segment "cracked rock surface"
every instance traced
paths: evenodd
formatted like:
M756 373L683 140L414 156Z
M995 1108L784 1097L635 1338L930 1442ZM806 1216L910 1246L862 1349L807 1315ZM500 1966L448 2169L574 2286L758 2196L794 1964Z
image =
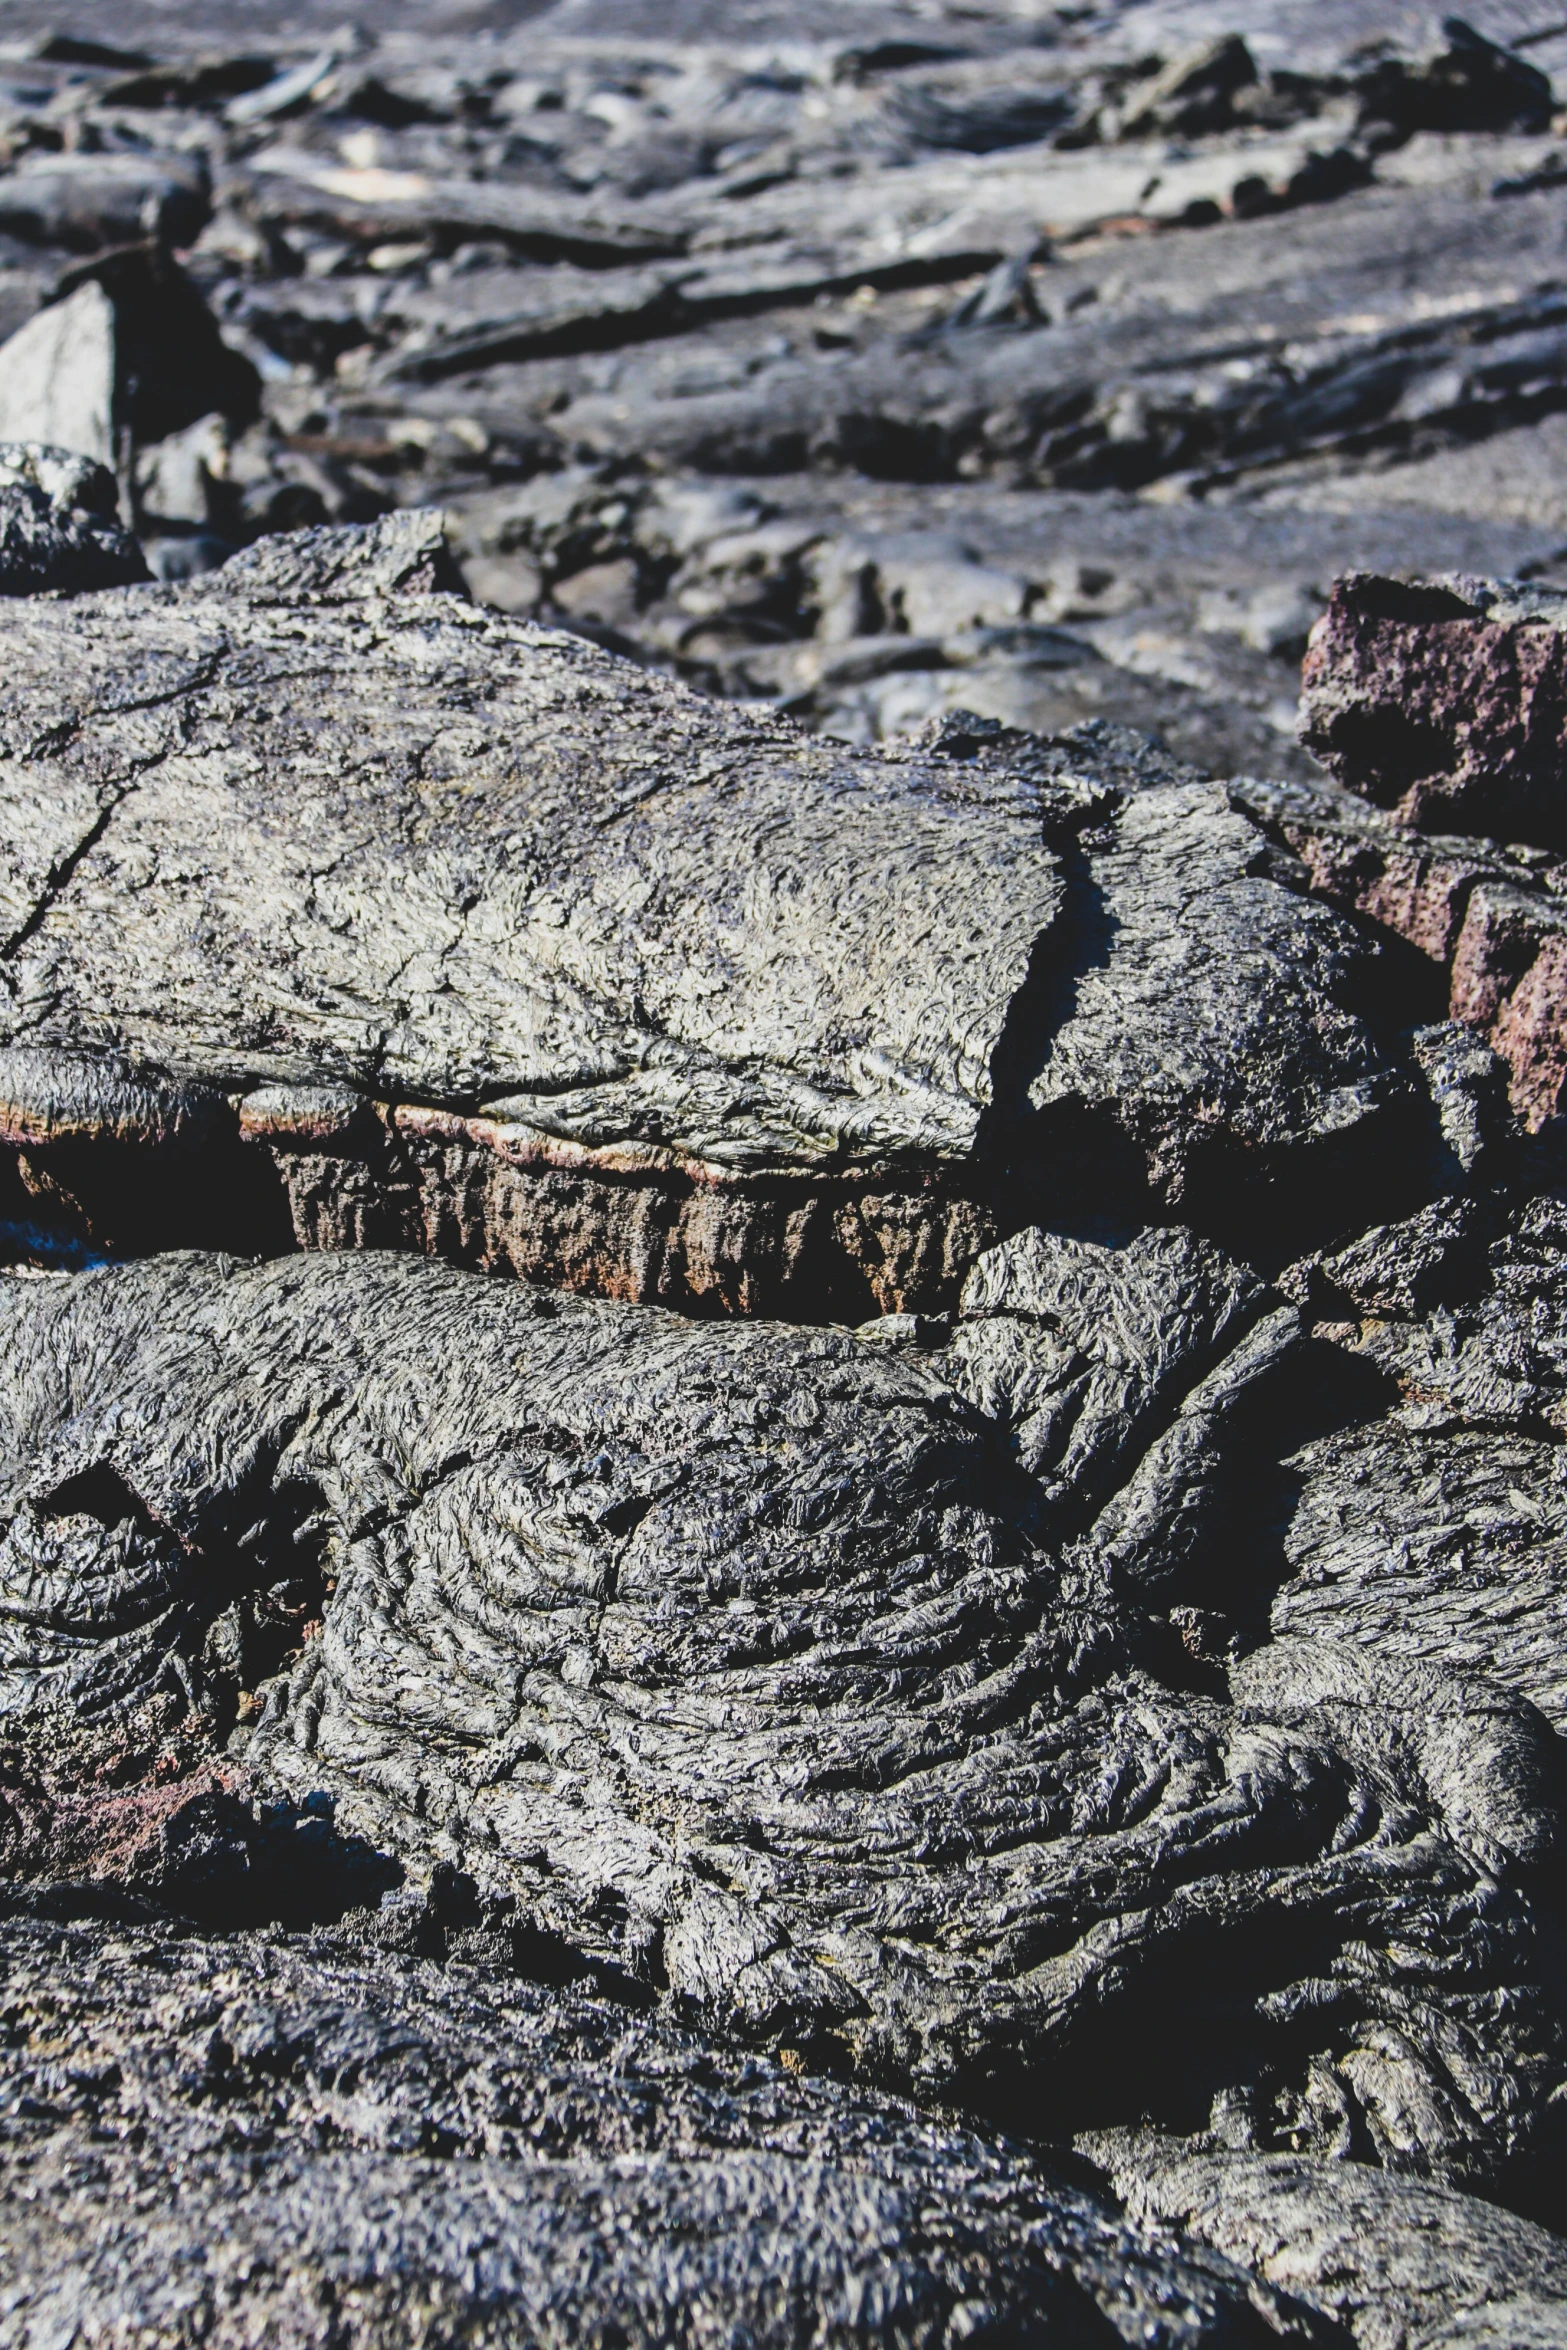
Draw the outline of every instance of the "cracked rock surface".
M474 607L445 591L439 528L403 516L366 529L267 540L205 582L2 613L0 833L9 853L0 1080L16 1217L101 1246L393 1243L627 1297L814 1316L948 1305L980 1245L1004 1224L1111 1189L1211 1218L1241 1192L1300 1246L1344 1186L1398 1166L1420 1117L1418 1077L1368 997L1379 951L1308 897L1257 821L1221 787L1105 764L1093 737L1051 749L974 724L896 759L806 739L786 720L728 710L579 642Z

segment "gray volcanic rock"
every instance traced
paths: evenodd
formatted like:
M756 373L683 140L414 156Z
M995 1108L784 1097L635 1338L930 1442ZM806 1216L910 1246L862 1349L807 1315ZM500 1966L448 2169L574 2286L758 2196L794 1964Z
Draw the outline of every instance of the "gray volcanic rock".
M649 1982L716 2027L1060 2132L1146 2118L1199 2128L1216 2098L1248 2104L1258 2145L1326 2143L1352 2129L1396 2167L1494 2183L1548 2162L1566 2054L1546 1891L1560 1824L1549 1733L1532 1708L1494 1686L1277 1641L1201 1696L1154 1615L1109 1591L1090 1544L1069 1564L1043 1545L1043 1498L989 1424L919 1359L838 1334L704 1322L486 1283L405 1257L336 1256L247 1268L194 1256L5 1286L4 1411L12 1502L3 1553L4 1703L17 1743L11 1865L37 1877L93 1875L158 1892L184 1842L239 1837L234 1790L335 1808L337 1830L429 1881L444 1863L585 1960ZM118 1762L86 1818L56 1801L48 1775L81 1727ZM182 1735L229 1777L228 1813L212 1780L172 1790Z
M1050 732L1102 712L1162 731L1213 770L1307 766L1292 747L1289 655L1337 570L1501 572L1548 558L1561 537L1556 417L1567 381L1563 296L1548 271L1562 163L1548 126L1565 44L1516 0L1480 36L1356 0L1272 9L1237 28L1150 0L1055 19L1032 8L855 16L696 0L658 16L507 0L380 16L349 39L329 15L170 0L174 15L112 0L118 43L55 35L0 63L0 331L47 326L60 262L103 276L122 331L146 308L128 280L172 242L226 338L266 379L216 392L212 320L142 335L117 368L138 521L161 576L187 576L261 533L434 502L498 499L593 457L610 507L633 516L650 481L738 468L805 473L789 495L819 541L848 521L889 541L925 535L931 580L954 538L1009 585L1009 626L1049 621L1056 568L1104 577L1080 535L1086 516L1134 544L1074 655L959 622L922 646L905 642L895 597L861 615L883 669L836 677L824 615L784 579L684 576L637 544L634 581L534 575L517 548L472 552L474 591L516 610L551 596L575 628L606 630L709 691L791 701L810 723L860 741L900 734L953 701ZM237 426L192 520L168 511L178 432L222 410ZM1124 491L1153 484L1162 502L1127 510ZM1195 563L1191 527L1206 514L1210 547Z
M0 2257L6 2262L7 2328L23 2342L83 2333L172 2343L390 2346L462 2337L502 2345L568 2340L780 2346L960 2343L981 2323L1020 2343L1242 2345L1335 2338L1300 2305L1160 2227L1140 2229L1041 2172L1021 2149L930 2122L894 2103L710 2048L599 1998L494 1978L472 1927L463 1956L443 1969L339 1941L219 1940L11 1918L1 1924L8 2028L0 2058Z
M1136 2219L1178 2225L1348 2327L1363 2350L1424 2350L1433 2345L1556 2345L1567 2337L1567 2241L1495 2206L1444 2188L1391 2177L1356 2160L1323 2161L1287 2154L1259 2157L1216 2146L1200 2152L1130 2132L1089 2144Z
M1034 1229L985 1253L965 1284L960 1322L941 1369L986 1415L1007 1427L1018 1458L1054 1503L1101 1502L1125 1476L1189 1391L1265 1318L1268 1300L1263 1287L1210 1244L1181 1228L1145 1231L1121 1249Z
M1331 1165L1342 1144L1409 1098L1354 1006L1369 978L1363 945L1338 923L1321 923L1280 880L1252 818L1219 786L1193 785L1137 793L1104 839L1088 838L1070 911L1078 955L1060 983L1063 1010L1027 1091L1042 1149L1048 1154L1052 1130L1090 1123L1113 1129L1142 1160L1155 1197L1177 1206L1246 1166L1248 1183L1293 1150ZM1211 1153L1230 1164L1207 1179L1201 1162Z
M1069 1195L1177 1200L1193 1215L1237 1194L1300 1246L1347 1182L1401 1176L1412 1080L1353 1006L1376 972L1376 952L1299 891L1256 825L1215 786L1148 788L1119 805L1086 755L992 756L983 729L955 755L853 756L755 711L729 712L584 645L431 593L446 573L438 518L401 517L370 532L269 540L202 583L4 618L0 737L9 755L0 819L11 862L0 1023L0 1127L31 1201L100 1246L182 1241L409 1245L610 1293L747 1310L895 1309L948 1302L999 1215L1016 1224Z
M69 451L37 445L0 442L0 595L30 595L51 590L76 593L144 580L149 576L138 544L119 522L117 485L106 469Z
M103 480L74 519L33 477L0 490L19 585L0 617L0 1254L30 1267L0 1279L1 2336L229 2343L907 2344L994 2340L1558 2342L1567 2086L1561 1881L1567 837L1562 818L1567 299L1559 282L1567 35L1544 0L1489 0L1478 29L1402 0L1089 0L861 0L408 0L350 26L323 1L99 0L90 27L8 0L0 100L0 433L108 462L161 587L60 566L112 524ZM1120 2220L938 2105L1083 2153L1134 2207Z
M134 244L73 267L58 280L58 299L23 325L0 350L0 439L56 444L107 466L119 466L135 444L155 442L213 412L248 423L257 411L259 381L249 361L225 343L197 288L161 246Z
M1290 1572L1273 1601L1272 1624L1281 1635L1349 1644L1362 1655L1473 1673L1529 1698L1559 1729L1567 1728L1563 1641L1567 1618L1567 1561L1559 1536L1563 1430L1567 1423L1562 1364L1567 1308L1562 1252L1567 1223L1558 1200L1543 1199L1517 1210L1486 1247L1483 1220L1471 1215L1432 1251L1432 1232L1395 1227L1309 1273L1320 1313L1342 1317L1340 1340L1396 1382L1399 1397L1391 1413L1312 1442L1290 1461L1296 1494L1283 1539ZM1408 1274L1424 1255L1423 1278L1400 1293L1389 1273Z
M1078 1541L1087 1570L1139 1605L1163 1609L1199 1662L1217 1663L1231 1651L1257 1600L1235 1562L1255 1544L1285 1433L1312 1421L1313 1361L1297 1316L1209 1243L1176 1228L1144 1231L1119 1248L1031 1229L985 1254L964 1285L962 1316L941 1366L954 1385L1007 1431L1016 1458L1038 1480L1053 1537Z
M119 153L34 155L20 170L0 180L0 229L27 241L89 253L154 237L175 245L191 245L210 215L210 194L202 164L191 156Z

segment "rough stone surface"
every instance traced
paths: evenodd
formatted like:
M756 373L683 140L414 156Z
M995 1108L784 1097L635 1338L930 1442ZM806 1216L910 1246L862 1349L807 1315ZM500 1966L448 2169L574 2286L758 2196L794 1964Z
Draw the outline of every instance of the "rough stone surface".
M1480 1032L1506 1069L1511 1104L1533 1131L1549 1126L1559 1115L1567 1079L1567 869L1552 849L1421 832L1341 791L1247 780L1238 790L1242 803L1300 857L1313 893L1390 931L1446 969L1448 1007L1454 1021Z
M1567 1300L1562 1271L1563 1211L1549 1198L1520 1210L1490 1237L1480 1213L1451 1223L1441 1247L1436 1232L1394 1228L1311 1273L1319 1313L1343 1320L1344 1342L1397 1382L1392 1412L1309 1444L1291 1461L1296 1493L1283 1541L1291 1573L1273 1602L1272 1621L1281 1634L1351 1644L1362 1654L1477 1672L1528 1697L1559 1729L1567 1725L1562 1626L1567 1584L1558 1542L1560 1439L1567 1411L1562 1389L1561 1346Z
M1300 1240L1349 1182L1389 1165L1415 1096L1409 1069L1360 1013L1376 952L1279 875L1258 825L1217 786L1150 783L1125 797L1087 754L1013 755L980 731L895 760L808 741L783 719L728 712L600 652L436 593L445 557L437 524L408 516L355 532L266 540L205 582L2 619L0 822L12 857L4 962L3 1133L33 1207L102 1246L208 1239L239 1245L399 1243L610 1293L743 1310L900 1309L947 1303L994 1226L1105 1185L1211 1216L1238 1193Z
M396 1955L397 1912L376 1919L382 1945L169 1935L146 1926L8 1917L0 1927L6 1982L0 2206L8 2332L18 2343L81 2337L167 2343L388 2346L458 2339L501 2345L570 2340L778 2345L959 2343L983 2325L1024 2343L1258 2344L1331 2338L1303 2306L1161 2227L1138 2228L1040 2172L1020 2149L927 2121L905 2107L714 2050L605 2000L493 1976L482 1925L458 1925L449 1965Z
M1514 583L1474 580L1409 584L1352 574L1336 583L1327 611L1314 628L1303 673L1302 738L1344 784L1420 830L1472 833L1567 848L1567 600Z
M400 1257L324 1256L253 1268L198 1256L6 1284L5 1707L16 1729L13 1861L33 1876L172 1886L277 1862L244 1794L335 1809L336 1832L425 1882L453 1867L553 1941L731 2034L985 2110L1046 2136L1148 2118L1190 2132L1219 2104L1248 2112L1253 2144L1332 2147L1348 2132L1398 2169L1500 2185L1549 2175L1566 2057L1549 1892L1559 1829L1551 1734L1533 1709L1496 1683L1288 1638L1204 1668L1185 1644L1229 1550L1213 1510L1234 1406L1288 1339L1199 1244L1173 1240L1109 1269L1153 1353L1155 1300L1185 1289L1189 1337L1080 1415L1090 1495L1153 1394L1171 1431L1114 1471L1124 1511L1066 1554L1051 1541L1052 1504L987 1421L914 1352L770 1325L716 1324L520 1290ZM87 1826L50 1785L71 1723L123 1757ZM180 1747L211 1759L178 1810L144 1808L180 1771Z
M377 0L94 0L7 0L0 67L0 433L105 460L158 585L91 594L36 560L106 529L13 482L26 590L0 613L0 1225L0 1702L0 2336L24 2345L827 2344L1018 2340L1560 2344L1563 2150L1561 1511L1567 850L1561 822L1567 331L1560 265L1567 33L1546 0L1479 0L1472 24L1406 0L1089 0L793 0Z
M1549 97L1567 42L1523 0L1491 0L1484 26L1441 30L1423 7L1269 0L1232 26L1182 0L1113 0L1067 17L986 0L960 14L881 0L872 19L737 0L672 0L663 14L508 0L379 13L351 39L316 0L235 11L216 0L100 0L97 43L48 21L47 0L11 0L16 46L0 97L0 333L35 321L76 272L96 273L134 350L115 397L136 520L160 577L191 577L264 533L445 499L461 508L475 593L618 638L712 691L792 702L809 726L865 743L959 705L1047 732L1100 716L1156 727L1207 769L1312 771L1292 741L1295 655L1336 571L1501 573L1550 565L1563 533L1558 442L1567 363L1562 296L1550 269L1561 175ZM144 333L173 246L208 313ZM214 322L253 371L245 401L213 391ZM595 531L535 531L540 506L574 495ZM169 443L218 412L227 420L195 468ZM658 526L667 491L688 510L679 544ZM716 515L743 475L748 521Z
M1567 2334L1567 2247L1561 2238L1492 2205L1442 2188L1389 2177L1354 2160L1327 2162L1286 2155L1258 2157L1217 2147L1197 2152L1131 2134L1090 2145L1136 2217L1180 2226L1346 2326L1364 2350L1425 2350L1425 2345L1555 2345Z

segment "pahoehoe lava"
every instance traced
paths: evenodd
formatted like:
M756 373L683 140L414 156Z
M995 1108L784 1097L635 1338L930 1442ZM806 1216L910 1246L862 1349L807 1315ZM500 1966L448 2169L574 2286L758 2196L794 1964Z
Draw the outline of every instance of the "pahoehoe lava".
M1477 0L1475 20L1323 1L1055 0L390 0L351 25L326 0L7 2L0 44L0 2350L961 2350L1014 2344L1514 2350L1567 2342L1567 1157L1567 303L1561 283L1567 30L1542 0Z

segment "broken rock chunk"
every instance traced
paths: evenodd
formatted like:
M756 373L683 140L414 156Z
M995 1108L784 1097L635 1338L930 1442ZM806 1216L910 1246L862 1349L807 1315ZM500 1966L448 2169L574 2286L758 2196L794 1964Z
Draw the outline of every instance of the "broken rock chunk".
M1395 933L1446 970L1452 1021L1478 1033L1471 1051L1490 1051L1507 1074L1510 1103L1529 1128L1537 1131L1558 1116L1567 1074L1567 868L1552 850L1418 830L1342 791L1247 779L1236 794L1301 860L1314 893ZM1473 1166L1481 1138L1471 1119L1468 1141L1453 1146Z
M1382 56L1363 70L1356 84L1363 120L1393 125L1398 131L1543 131L1551 123L1555 102L1550 77L1514 48L1491 41L1460 17L1451 14L1442 19L1443 43L1415 56Z
M54 446L107 468L116 462L114 397L115 383L114 313L108 298L94 281L77 289L67 300L40 311L0 349L0 435L6 442Z
M1156 1199L1184 1209L1222 1195L1237 1232L1249 1222L1244 1188L1274 1189L1285 1162L1310 1159L1323 1186L1338 1188L1368 1129L1395 1131L1410 1097L1359 1012L1375 982L1365 947L1339 922L1326 923L1275 874L1255 821L1225 786L1195 783L1150 788L1129 798L1111 827L1085 833L1073 864L1062 928L1071 945L1040 988L1055 991L1025 1088L1034 1145L1043 1159L1073 1162L1085 1151L1107 1164L1119 1149L1141 1167Z
M137 445L157 442L212 412L245 424L258 410L259 381L249 362L227 345L194 283L159 245L134 245L78 265L61 279L58 295L0 349L0 437L59 445L109 466L118 463L125 434Z
M91 253L148 239L173 247L192 245L211 213L209 179L204 163L190 156L128 152L111 153L41 154L25 158L21 168L0 180L0 230L13 237L78 253Z
M147 567L136 541L118 522L118 487L107 469L61 448L0 442L0 595L29 595L51 590L74 593L147 579Z

